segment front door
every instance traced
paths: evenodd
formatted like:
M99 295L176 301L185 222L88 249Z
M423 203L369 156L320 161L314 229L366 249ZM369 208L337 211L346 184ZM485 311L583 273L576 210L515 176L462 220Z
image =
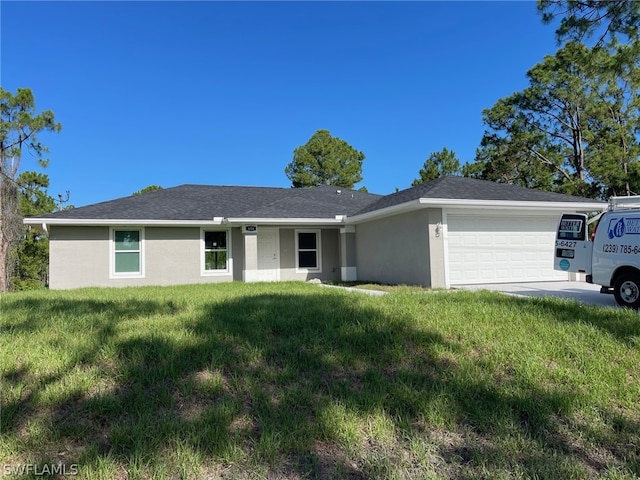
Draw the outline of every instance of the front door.
M278 281L280 277L279 274L280 265L279 254L279 234L277 228L269 228L259 227L258 231L257 248L257 263L258 269L256 281Z

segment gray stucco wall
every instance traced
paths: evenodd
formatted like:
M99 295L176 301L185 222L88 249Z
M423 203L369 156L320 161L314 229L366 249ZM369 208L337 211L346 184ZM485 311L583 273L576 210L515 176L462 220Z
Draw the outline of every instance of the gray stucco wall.
M345 258L341 259L342 266L356 266L357 264L356 247L357 249L356 241L356 237L355 233L347 233L343 234L343 249L345 253Z
M356 225L356 242L357 274L359 280L395 284L419 285L427 287L431 287L431 279L429 246L429 217L428 210L424 209L419 211L401 214Z
M235 227L231 229L232 244L233 266L233 281L243 281L243 265L244 261L243 257L244 253L244 248L242 231L240 227Z
M49 226L50 248L50 289L69 289L93 286L106 287L229 282L233 280L242 281L244 244L241 228L231 228L231 255L233 260L232 271L226 274L201 274L201 230L197 227L144 227L144 278L112 278L110 267L111 244L109 227L103 226L87 227ZM340 280L339 229L321 229L322 272L296 272L295 228L281 228L279 233L280 241L281 280L306 280L314 278L330 281Z
M295 275L295 254L296 256L295 247L295 230L288 228L280 228L279 231L280 253L280 257L281 279L285 280L284 276L288 277L292 270ZM283 272L287 272L287 275Z
M109 227L67 227L49 226L50 249L49 272L49 285L51 289L66 289L90 286L100 286L108 283L109 275Z
M321 240L322 272L311 272L307 273L296 272L295 228L280 228L279 232L280 244L280 280L284 281L295 280L301 280L303 281L316 278L326 281L335 281L340 280L339 229L321 229ZM312 226L304 229L314 229Z
M113 287L118 286L166 285L198 283L212 283L232 281L242 267L242 248L237 248L237 236L241 242L240 229L231 229L231 254L233 258L233 270L229 274L203 275L201 271L201 241L200 228L146 227L144 235L144 278L110 278L110 227L67 227L51 226L49 231L50 245L50 289L66 289L93 286Z

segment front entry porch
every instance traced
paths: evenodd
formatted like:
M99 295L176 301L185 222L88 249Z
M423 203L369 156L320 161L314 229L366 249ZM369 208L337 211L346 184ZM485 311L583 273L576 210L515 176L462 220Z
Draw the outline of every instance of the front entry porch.
M332 228L306 227L302 228L277 226L243 225L242 230L242 245L243 249L242 280L246 282L271 282L276 281L320 279L324 281L349 281L357 279L355 248L355 231L354 227Z

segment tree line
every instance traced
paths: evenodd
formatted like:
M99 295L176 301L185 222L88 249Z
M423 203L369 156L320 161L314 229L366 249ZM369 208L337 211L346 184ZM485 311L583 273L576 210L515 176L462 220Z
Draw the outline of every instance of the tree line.
M612 195L634 195L640 193L640 35L640 2L625 0L538 0L538 9L545 24L560 19L555 33L560 49L553 55L548 55L527 72L529 87L499 100L481 114L486 128L473 161L463 164L453 150L445 148L428 156L412 186L447 175L460 175L603 200ZM307 144L297 149L292 162L285 171L295 187L332 182L351 189L361 178L362 153L343 146L320 149L323 145L331 145L327 131L318 131ZM327 168L330 175L318 174Z
M640 192L640 2L625 0L538 0L537 8L544 23L559 20L555 35L560 49L553 55L548 55L527 72L528 87L499 100L481 113L485 129L473 162L462 163L453 150L445 148L429 155L413 181L414 186L447 175L460 175L598 199L614 195L634 195ZM46 214L62 208L69 197L55 199L48 195L49 177L42 172L19 172L22 155L29 150L45 168L48 149L37 139L41 132L59 132L62 128L51 111L36 112L34 95L29 88L19 88L14 95L0 87L0 291L38 287L47 284L48 241L44 233L24 228L22 217ZM294 150L292 160L284 169L294 188L328 185L352 188L362 180L362 168L365 154L321 128L307 142ZM132 194L140 195L162 188L152 185Z

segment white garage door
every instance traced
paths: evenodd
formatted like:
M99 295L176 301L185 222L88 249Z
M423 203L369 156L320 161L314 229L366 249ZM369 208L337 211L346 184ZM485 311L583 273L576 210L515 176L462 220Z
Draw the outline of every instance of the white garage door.
M555 232L559 217L555 216L467 215L448 214L447 219L447 231L449 284L454 285L514 282L560 280L567 280L569 274L553 270L553 256L555 240Z

